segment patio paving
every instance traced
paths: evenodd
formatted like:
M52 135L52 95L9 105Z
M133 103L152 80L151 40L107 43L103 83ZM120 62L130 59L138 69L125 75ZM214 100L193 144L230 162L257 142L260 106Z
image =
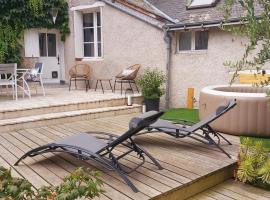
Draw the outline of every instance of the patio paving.
M83 89L79 89L77 90L73 89L69 91L67 86L52 86L45 86L46 97L40 92L37 95L33 89L32 92L32 97L30 100L26 95L24 99L21 94L16 102L12 98L12 94L6 94L5 88L2 88L0 95L0 111L6 111L22 109L28 109L45 107L72 104L76 104L86 102L91 102L116 99L123 98L125 97L125 94L121 95L119 91L113 94L111 90L105 90L104 95L101 90L94 91L94 89L92 89L87 92ZM134 96L139 96L141 95L135 92Z
M149 135L143 135L136 138L137 143L149 151L161 164L165 168L159 171L149 160L141 167L128 176L139 190L139 193L134 193L123 181L118 175L90 162L83 162L65 154L46 154L26 159L18 166L12 166L17 159L30 149L67 136L82 132L91 131L103 131L112 132L116 134L121 134L127 129L129 120L135 115L133 114L111 117L109 117L41 127L2 133L0 135L0 165L13 168L13 172L15 176L21 176L26 178L38 188L44 185L55 185L61 183L62 179L78 166L85 166L102 171L102 179L105 181L104 188L107 192L98 199L113 199L117 200L126 199L136 199L140 200L149 199L184 199L190 196L213 186L231 177L236 161L229 158L215 148L211 146L199 143L189 138L181 139L176 139L161 133ZM221 146L235 158L236 158L239 146L239 137L225 135L234 144L230 146L225 143ZM137 161L133 155L128 155L121 163L127 168L133 166ZM123 151L122 147L116 148L116 153Z

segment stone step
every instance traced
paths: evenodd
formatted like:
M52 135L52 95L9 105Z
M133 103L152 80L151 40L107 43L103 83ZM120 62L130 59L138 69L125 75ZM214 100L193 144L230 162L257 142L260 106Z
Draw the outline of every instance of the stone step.
M53 113L48 113L37 115L7 119L0 120L0 133L10 131L37 127L58 124L72 122L76 121L93 119L112 116L121 115L125 114L138 113L142 111L142 106L137 104L133 104L133 106L117 106L107 107L79 110L70 111Z
M123 98L115 98L99 100L82 100L66 102L64 101L60 103L59 101L52 102L50 103L44 102L44 104L41 103L37 104L27 104L22 106L6 107L2 107L0 110L0 120L2 120L20 118L36 115L40 115L54 113L66 112L73 111L86 110L91 109L102 108L118 106L122 106L126 104L126 100L123 96ZM135 104L141 104L142 102L142 97L138 96L133 99Z

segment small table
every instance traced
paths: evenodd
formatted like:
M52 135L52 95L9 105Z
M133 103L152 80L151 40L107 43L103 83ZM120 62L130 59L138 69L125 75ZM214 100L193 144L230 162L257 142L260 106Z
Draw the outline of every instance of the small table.
M96 84L95 91L96 91L98 84L99 81L102 89L103 94L104 94L104 90L103 86L102 81L108 81L111 89L113 93L113 87L112 89L111 80L113 79L105 78L97 78L96 81L97 79Z

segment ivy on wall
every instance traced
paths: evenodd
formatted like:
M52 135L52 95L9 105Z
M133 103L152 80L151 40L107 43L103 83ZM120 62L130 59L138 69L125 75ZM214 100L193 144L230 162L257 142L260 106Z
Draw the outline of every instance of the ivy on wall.
M64 0L0 0L0 63L9 63L13 62L19 64L21 60L21 53L22 43L23 34L26 29L33 28L39 28L58 29L61 35L61 40L64 41L66 36L70 32L69 28L68 7L68 3ZM51 12L53 8L58 8L58 13L56 21L53 24L52 16Z

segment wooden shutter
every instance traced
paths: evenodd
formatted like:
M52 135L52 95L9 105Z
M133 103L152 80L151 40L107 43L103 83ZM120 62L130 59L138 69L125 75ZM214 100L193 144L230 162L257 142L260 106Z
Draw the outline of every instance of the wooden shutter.
M25 57L38 57L40 56L39 49L39 36L38 31L33 29L29 29L24 32L24 41Z
M84 57L83 42L83 22L82 13L79 11L74 11L74 34L75 52L75 57L78 58L82 58Z

